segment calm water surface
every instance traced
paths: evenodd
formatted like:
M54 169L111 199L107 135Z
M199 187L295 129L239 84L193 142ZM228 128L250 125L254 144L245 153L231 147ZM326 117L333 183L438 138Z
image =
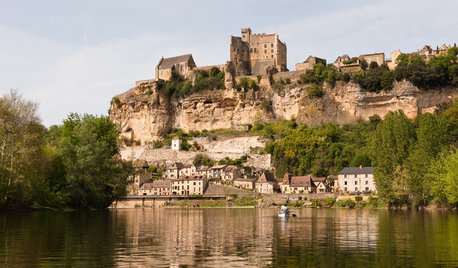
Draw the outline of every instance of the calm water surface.
M425 267L443 266L458 267L458 214L450 212L435 212L395 211L360 209L297 209L295 218L285 219L276 217L277 209L219 208L197 209L176 209L172 208L144 209L139 208L112 210L97 212L52 212L48 211L0 214L0 267L59 267L63 266L80 267L184 267L188 266L211 267Z

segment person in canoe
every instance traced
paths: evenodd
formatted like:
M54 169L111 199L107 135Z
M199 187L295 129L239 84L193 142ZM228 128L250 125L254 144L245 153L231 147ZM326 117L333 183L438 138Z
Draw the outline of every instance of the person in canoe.
M285 214L285 216L289 216L289 212L290 213L288 208L287 206L283 204L281 207L281 212Z

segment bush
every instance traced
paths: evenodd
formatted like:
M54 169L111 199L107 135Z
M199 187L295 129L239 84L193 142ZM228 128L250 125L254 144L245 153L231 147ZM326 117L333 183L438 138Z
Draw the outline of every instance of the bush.
M262 76L261 75L257 75L257 80L259 84L262 78Z
M355 201L354 201L350 199L345 199L347 200L340 200L335 203L336 206L341 207L354 208L356 204Z
M357 202L362 201L363 197L362 199L362 196L355 196L355 201L359 201Z
M236 89L239 91L243 89L245 91L248 89L252 89L257 90L258 88L258 87L255 81L250 78L244 77L240 79L238 85L237 83Z
M321 98L323 96L323 92L319 86L315 84L313 85L312 85L307 89L308 95L308 97L313 98Z

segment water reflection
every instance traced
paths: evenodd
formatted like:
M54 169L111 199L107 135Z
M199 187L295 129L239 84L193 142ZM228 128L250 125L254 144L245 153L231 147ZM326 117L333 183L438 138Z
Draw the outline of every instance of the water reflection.
M435 266L439 265L454 266L458 265L458 215L454 213L413 212L360 209L296 209L294 218L278 218L276 209L219 209L184 209L162 208L158 209L124 209L99 212L73 212L69 213L47 212L20 213L0 215L0 266L85 266L156 267L171 267L194 266L217 267L225 266L238 267L280 266L341 267L376 266L384 267L403 266Z

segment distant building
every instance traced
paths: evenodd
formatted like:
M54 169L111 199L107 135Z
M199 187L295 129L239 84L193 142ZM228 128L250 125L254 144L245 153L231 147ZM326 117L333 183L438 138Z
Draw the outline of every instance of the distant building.
M173 70L186 77L187 77L190 72L196 67L194 60L191 54L187 54L179 56L166 58L162 57L156 67L155 71L156 75L156 79L170 80Z
M312 177L312 182L315 184L316 188L316 193L321 193L332 192L332 188L328 185L326 177L315 177L317 178Z
M319 63L324 64L322 65L326 66L326 60L324 59L312 56L310 56L302 63L297 63L296 66L296 71L302 70L306 71L309 70L313 70L314 66Z
M179 151L181 147L182 142L180 138L177 136L176 136L172 138L171 147L174 150Z
M166 167L166 177L169 179L175 179L179 178L180 174L180 170L184 168L184 165L180 162L175 162L170 165Z
M371 62L376 62L378 65L379 66L385 63L385 54L383 53L373 53L371 54L364 54L359 56L358 59L358 64L362 61L364 60L370 65Z
M216 165L210 168L209 177L212 178L217 178L221 179L223 174L224 169L228 166L226 165Z
M400 54L401 56L401 52L398 48L398 50L396 50L391 53L391 57L390 60L387 60L385 61L388 66L390 70L394 70L398 64L398 62L397 58L398 58Z
M286 173L283 178L281 188L281 192L285 194L295 194L308 193L312 193L316 191L316 187L312 180L311 176L291 176L291 174Z
M287 52L286 45L280 41L278 34L252 34L251 28L246 28L241 30L242 37L237 37L231 36L230 43L230 60L235 65L236 75L266 75L266 69L271 66L276 67L281 72L287 70Z
M184 177L180 177L182 178L172 180L172 195L203 195L207 187L207 180L208 179L203 176L188 176Z
M185 176L192 176L197 175L197 169L194 165L194 164L191 163L189 164L184 165L182 169L180 169L179 174L180 177Z
M232 184L235 179L240 177L241 175L241 173L238 167L234 165L229 165L225 167L221 176L222 182L225 184Z
M259 193L266 193L271 194L277 191L278 187L278 182L273 174L272 174L268 172L264 172L258 179L255 184L256 191Z
M351 193L358 192L376 192L376 186L374 181L373 172L373 167L365 167L359 166L361 167L346 167L341 170L338 174L338 182L337 189L341 192L347 192Z
M139 191L139 195L171 195L172 180L154 180L153 182L149 183L145 183L140 187Z
M250 189L253 190L255 187L256 179L244 178L236 178L233 182L234 187Z

